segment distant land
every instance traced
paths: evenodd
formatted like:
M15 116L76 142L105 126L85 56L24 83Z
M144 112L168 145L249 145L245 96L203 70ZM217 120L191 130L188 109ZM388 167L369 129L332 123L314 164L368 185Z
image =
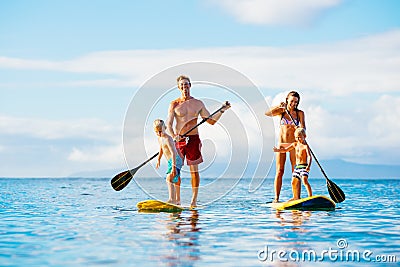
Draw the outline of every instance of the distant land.
M383 165L363 164L353 163L341 160L328 160L319 162L329 178L346 178L350 179L355 178L400 178L400 165ZM71 174L67 177L94 178L105 178L109 177L111 178L120 172L126 170L122 168L118 170L113 169L94 171L84 171ZM213 164L207 171L203 173L202 177L209 178L215 177L214 173L220 173L218 170L226 168L226 166L222 164ZM152 177L156 176L149 163L148 165L137 172L136 176L141 177ZM323 178L323 176L318 166L315 161L313 161L310 174L310 177ZM291 178L290 164L286 164L285 174L284 178ZM267 177L275 177L275 161L272 167ZM248 169L255 168L255 164L250 163ZM267 169L270 166L266 166ZM240 171L236 172L240 174Z

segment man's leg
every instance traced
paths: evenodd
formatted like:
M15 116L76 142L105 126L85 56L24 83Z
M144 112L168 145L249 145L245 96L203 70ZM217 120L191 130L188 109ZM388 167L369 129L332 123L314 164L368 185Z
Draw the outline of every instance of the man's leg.
M180 177L179 179L179 183L178 181L175 185L176 199L176 205L181 205L180 194Z
M192 190L192 197L190 206L192 207L196 207L197 205L198 189L199 191L200 177L198 171L198 165L190 165L191 178Z

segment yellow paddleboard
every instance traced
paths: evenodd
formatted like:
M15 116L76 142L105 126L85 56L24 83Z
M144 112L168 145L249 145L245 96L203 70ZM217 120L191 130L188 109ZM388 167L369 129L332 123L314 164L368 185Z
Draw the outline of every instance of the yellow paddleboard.
M137 207L140 213L141 212L179 212L185 210L185 208L181 206L176 205L161 201L157 200L146 200L137 203Z
M314 196L313 196L292 201L279 203L272 203L271 206L272 207L278 210L334 210L335 208L335 203L329 198L324 196L318 195Z

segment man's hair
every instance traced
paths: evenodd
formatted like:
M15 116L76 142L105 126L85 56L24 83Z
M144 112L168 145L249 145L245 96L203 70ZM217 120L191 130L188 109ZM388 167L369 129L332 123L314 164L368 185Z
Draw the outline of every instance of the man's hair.
M189 82L189 84L190 82L191 84L190 79L188 76L182 75L177 78L177 83L178 83L182 80L188 80Z

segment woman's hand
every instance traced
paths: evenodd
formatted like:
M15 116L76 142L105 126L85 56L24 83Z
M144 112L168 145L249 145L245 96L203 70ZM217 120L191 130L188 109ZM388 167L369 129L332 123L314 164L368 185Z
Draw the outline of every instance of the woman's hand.
M281 108L281 113L284 113L287 109L287 104L285 102L281 102L279 106L280 110Z

